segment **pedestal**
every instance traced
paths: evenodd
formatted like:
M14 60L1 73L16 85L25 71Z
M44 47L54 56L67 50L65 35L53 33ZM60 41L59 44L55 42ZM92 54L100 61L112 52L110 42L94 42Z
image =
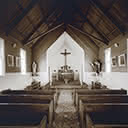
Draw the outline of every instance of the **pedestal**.
M68 84L68 79L64 79L65 84Z

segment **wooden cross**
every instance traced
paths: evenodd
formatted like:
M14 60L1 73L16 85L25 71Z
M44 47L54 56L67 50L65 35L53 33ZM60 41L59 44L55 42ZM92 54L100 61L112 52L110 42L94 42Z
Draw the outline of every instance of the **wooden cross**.
M65 59L65 68L67 65L67 55L71 54L69 51L68 53L66 48L65 51L62 53L60 54L64 55Z

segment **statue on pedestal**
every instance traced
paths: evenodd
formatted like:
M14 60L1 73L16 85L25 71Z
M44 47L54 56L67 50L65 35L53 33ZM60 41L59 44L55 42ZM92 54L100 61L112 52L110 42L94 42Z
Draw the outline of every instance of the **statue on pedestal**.
M32 76L37 76L37 63L34 61L32 64Z

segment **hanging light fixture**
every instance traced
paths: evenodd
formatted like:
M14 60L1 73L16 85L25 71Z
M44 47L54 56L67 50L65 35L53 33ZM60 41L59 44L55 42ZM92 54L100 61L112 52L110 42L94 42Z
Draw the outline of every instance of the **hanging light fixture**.
M115 43L114 45L116 48L119 47L119 43Z

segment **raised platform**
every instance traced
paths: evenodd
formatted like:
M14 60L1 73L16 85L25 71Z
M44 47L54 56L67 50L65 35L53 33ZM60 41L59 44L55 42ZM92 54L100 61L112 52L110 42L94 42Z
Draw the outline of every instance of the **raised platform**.
M63 89L78 89L82 87L81 85L78 86L77 84L76 86L74 85L75 86L71 85L65 84L67 85L63 84L62 86L62 83L59 87L58 85L56 86L57 85L52 85L50 88Z
M80 83L80 81L69 81L66 85L64 81L53 81L52 85L55 86L63 86L61 85L70 86L81 86Z

